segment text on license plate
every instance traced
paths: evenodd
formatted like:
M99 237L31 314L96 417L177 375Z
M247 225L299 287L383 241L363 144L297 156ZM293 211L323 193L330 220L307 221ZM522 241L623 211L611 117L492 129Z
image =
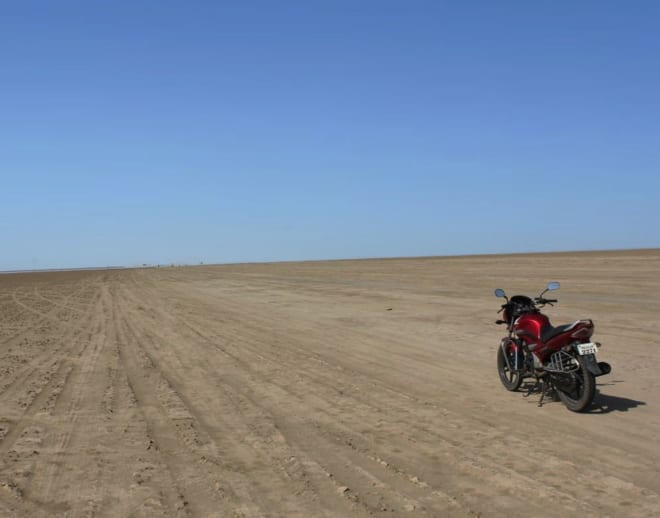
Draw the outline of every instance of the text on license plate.
M597 350L597 347L595 343L583 343L577 345L578 353L581 355L596 354Z

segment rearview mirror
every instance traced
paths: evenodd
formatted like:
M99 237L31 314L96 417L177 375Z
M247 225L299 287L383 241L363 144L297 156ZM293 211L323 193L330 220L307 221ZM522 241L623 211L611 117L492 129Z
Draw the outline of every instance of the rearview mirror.
M496 297L501 298L505 298L506 296L504 289L498 288L494 291Z
M554 290L558 290L560 287L560 283L555 281L551 282L549 282L547 286L547 290L551 290L550 291Z

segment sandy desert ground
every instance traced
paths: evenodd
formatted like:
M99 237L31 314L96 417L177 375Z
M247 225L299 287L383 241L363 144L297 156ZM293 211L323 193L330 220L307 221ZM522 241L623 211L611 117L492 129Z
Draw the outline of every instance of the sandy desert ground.
M0 275L0 516L242 516L451 516L482 517L527 516L660 516L660 250L622 252L350 261ZM560 280L559 305L547 310L556 325L589 316L596 322L596 338L604 344L598 358L613 363L613 374L599 379L596 402L589 414L570 413L561 403L549 401L538 407L539 394L506 393L495 371L496 346L504 330L494 324L499 302L492 294L495 287L535 295L550 280Z

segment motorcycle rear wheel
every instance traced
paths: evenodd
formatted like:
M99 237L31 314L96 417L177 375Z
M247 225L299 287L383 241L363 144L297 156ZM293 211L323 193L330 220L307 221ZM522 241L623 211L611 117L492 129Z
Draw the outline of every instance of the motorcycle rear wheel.
M594 376L588 369L585 360L580 356L577 357L580 364L580 369L573 373L575 384L575 388L571 393L557 389L556 392L559 398L569 410L576 412L583 412L592 404L595 394L596 382Z
M497 362L497 368L500 379L504 387L509 391L516 391L522 383L522 373L510 370L505 359L502 347L498 347ZM515 353L509 348L507 353L510 365L515 361Z

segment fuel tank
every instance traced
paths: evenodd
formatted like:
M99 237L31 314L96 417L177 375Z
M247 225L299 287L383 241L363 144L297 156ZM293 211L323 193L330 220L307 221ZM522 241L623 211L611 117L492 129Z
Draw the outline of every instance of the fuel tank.
M513 327L515 335L526 343L528 348L543 362L547 354L547 349L541 338L541 330L550 325L550 320L542 313L528 313L521 316L514 322Z
M541 335L542 329L550 325L549 319L541 313L528 313L519 317L514 324L515 334L526 343L531 351L535 351L536 348L542 345Z

